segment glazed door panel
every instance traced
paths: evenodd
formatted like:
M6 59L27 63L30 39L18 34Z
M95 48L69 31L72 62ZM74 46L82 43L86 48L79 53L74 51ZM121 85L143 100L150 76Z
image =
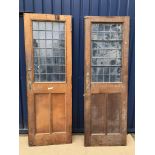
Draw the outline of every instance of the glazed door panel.
M85 82L84 95L84 100L85 134L85 146L102 145L126 145L127 119L127 115L128 77L128 49L129 27L129 17L110 17L86 16L85 19L85 61L84 78Z
M26 13L24 16L25 42L26 65L27 73L27 86L28 108L28 115L29 137L29 145L45 145L52 144L71 143L72 139L71 137L72 133L72 78L72 69L71 36L71 16L56 15L42 14L30 14Z

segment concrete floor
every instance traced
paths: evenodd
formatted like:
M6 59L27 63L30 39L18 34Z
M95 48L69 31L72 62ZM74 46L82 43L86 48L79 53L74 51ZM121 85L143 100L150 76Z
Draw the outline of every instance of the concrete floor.
M19 155L134 155L134 152L135 146L133 137L129 134L127 136L127 146L118 146L96 147L84 147L84 136L82 135L73 135L72 140L73 140L72 144L58 145L39 146L29 147L28 144L28 139L27 135L20 135L19 139L19 143L20 153Z

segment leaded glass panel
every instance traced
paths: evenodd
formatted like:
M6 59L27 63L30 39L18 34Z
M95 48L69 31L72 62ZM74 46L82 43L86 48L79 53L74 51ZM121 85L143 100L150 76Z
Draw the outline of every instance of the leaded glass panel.
M121 72L122 58L121 54L122 48L122 24L116 24L98 23L94 23L92 24L91 41L91 54L92 82L120 82L121 80Z
M34 79L36 82L40 82L65 81L66 72L65 69L65 23L63 22L49 22L37 21L33 21L32 25L33 31L33 41L34 61Z

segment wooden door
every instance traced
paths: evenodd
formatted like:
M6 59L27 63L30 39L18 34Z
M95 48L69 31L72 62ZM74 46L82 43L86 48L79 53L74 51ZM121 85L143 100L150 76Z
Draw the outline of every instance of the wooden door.
M71 16L42 14L33 14L25 13L24 16L25 42L26 65L27 73L27 91L28 113L29 141L29 145L45 145L52 144L71 143L72 139L71 137L72 133L72 67L71 26Z
M97 17L90 16L85 18L85 63L84 76L85 84L84 93L84 98L85 138L85 146L106 145L126 145L127 123L127 107L128 85L128 59L129 21L129 17Z

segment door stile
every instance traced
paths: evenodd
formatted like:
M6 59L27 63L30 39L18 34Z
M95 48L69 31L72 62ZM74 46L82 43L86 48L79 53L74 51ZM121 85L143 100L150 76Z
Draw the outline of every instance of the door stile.
M84 105L84 109L88 109L84 111L84 117L85 125L84 123L85 133L85 146L89 146L90 144L91 127L91 115L90 111L91 105L90 107L91 103L91 99L90 101L91 96L91 92L90 77L91 79L90 74L90 52L89 54L90 46L90 40L87 38L90 38L90 20L87 18L85 18L85 34L86 32L85 39L85 43L87 42L87 44L85 44L85 59L84 57L85 62L84 71L84 100L85 104Z

